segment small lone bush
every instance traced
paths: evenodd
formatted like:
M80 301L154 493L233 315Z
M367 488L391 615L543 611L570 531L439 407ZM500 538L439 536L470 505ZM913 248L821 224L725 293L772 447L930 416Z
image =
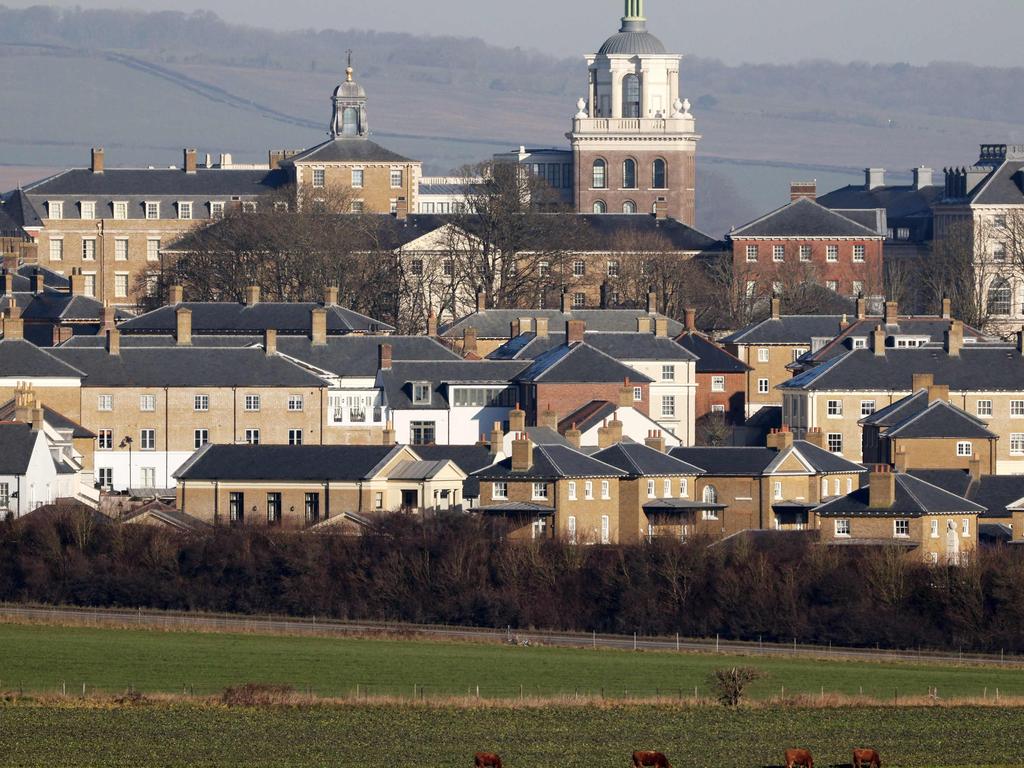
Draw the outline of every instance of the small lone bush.
M717 698L722 705L729 707L737 707L743 699L746 688L751 683L766 676L763 672L755 668L743 667L735 667L716 670L710 675L709 682L716 694Z
M292 703L295 691L291 686L251 683L243 685L230 687L224 690L221 699L224 705L230 707L265 707Z

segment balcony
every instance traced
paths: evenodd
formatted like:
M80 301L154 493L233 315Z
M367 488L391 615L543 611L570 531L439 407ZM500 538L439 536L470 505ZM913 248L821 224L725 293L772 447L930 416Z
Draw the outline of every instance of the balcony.
M675 118L575 118L573 124L573 134L598 136L624 134L659 134L682 137L695 134L695 122L692 116Z

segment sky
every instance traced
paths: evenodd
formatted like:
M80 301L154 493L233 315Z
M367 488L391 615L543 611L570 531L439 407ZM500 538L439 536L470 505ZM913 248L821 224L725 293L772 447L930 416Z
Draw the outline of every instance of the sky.
M1024 27L1024 0L722 0L645 0L649 27L675 52L722 59L728 63L785 63L810 59L922 64L934 61L962 61L980 65L1017 66L1024 64L1019 33ZM114 7L148 10L211 10L231 22L289 29L361 29L479 37L497 45L529 48L562 57L590 52L616 29L624 7L622 0L476 0L393 0L370 2L363 0L78 0L51 0L45 4L87 8ZM21 7L41 3L30 0L4 0L8 6Z

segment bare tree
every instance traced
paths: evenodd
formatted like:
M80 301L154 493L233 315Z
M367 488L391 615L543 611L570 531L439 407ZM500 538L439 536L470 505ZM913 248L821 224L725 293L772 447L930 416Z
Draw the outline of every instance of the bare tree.
M934 306L944 298L950 298L954 315L972 327L983 329L990 326L998 317L1012 314L1012 296L1011 279L1016 267L1009 254L992 248L999 237L992 224L984 221L975 221L969 216L939 218L936 223L937 229L932 255L927 264L918 274L924 300Z

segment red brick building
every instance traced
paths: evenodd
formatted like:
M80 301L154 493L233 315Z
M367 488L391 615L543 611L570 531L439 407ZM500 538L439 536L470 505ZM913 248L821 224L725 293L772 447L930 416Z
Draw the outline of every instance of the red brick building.
M876 211L833 211L814 201L812 185L794 185L791 203L735 230L729 236L733 254L734 277L751 298L785 294L786 286L804 283L818 284L844 296L883 295L883 249L885 234L879 230Z

